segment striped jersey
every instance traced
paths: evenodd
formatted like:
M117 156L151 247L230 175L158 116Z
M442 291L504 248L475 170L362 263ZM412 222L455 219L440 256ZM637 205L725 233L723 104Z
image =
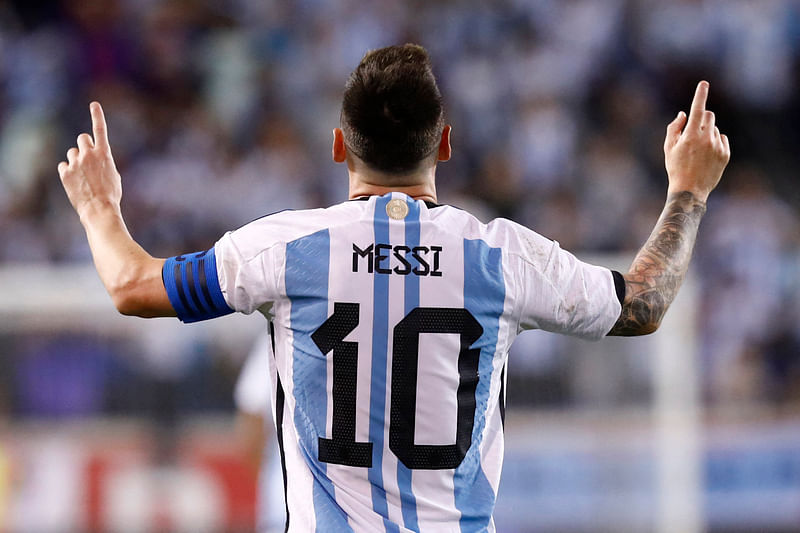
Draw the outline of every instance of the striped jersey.
M581 262L554 242L504 218L484 224L463 210L413 199L395 191L316 210L286 211L262 218L222 237L210 251L167 259L163 273L165 287L178 316L187 323L236 311L249 314L258 309L272 324L274 356L270 360L276 422L284 469L289 532L464 532L495 531L492 517L502 465L505 366L509 347L520 330L535 328L597 340L609 331L621 312L621 276L607 269Z

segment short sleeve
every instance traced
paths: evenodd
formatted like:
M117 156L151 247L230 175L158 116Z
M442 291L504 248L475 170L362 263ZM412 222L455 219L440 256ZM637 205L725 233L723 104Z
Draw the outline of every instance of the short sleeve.
M560 248L558 243L535 234L535 238L527 237L527 244L519 258L520 264L518 269L523 296L521 302L520 329L540 329L595 340L606 335L618 319L621 309L618 288L611 270L581 261L572 254Z
M249 314L263 306L270 304L280 297L278 285L279 260L278 253L280 241L269 240L264 234L263 228L256 225L248 225L234 232L228 232L215 244L218 278L221 292L228 306L238 312Z
M166 260L162 272L162 277L169 299L179 319L184 322L195 322L226 315L234 311L249 314L258 309L264 309L279 297L277 283L278 276L275 261L276 251L281 241L264 239L263 225L250 224L234 232L228 232L208 251L172 257Z

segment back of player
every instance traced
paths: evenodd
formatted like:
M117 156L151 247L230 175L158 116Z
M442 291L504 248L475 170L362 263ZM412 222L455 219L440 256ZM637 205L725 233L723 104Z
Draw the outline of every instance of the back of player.
M248 313L258 308L273 321L276 350L272 373L275 379L277 419L286 468L290 531L492 531L492 514L502 462L502 424L504 368L508 348L521 327L537 327L596 338L605 334L620 314L611 271L578 262L554 243L505 219L484 225L462 210L413 199L399 192L346 202L327 209L283 212L260 220L222 238L214 248L222 294L230 308Z
M730 155L728 140L714 124L714 114L705 108L709 84L699 82L690 114L681 113L668 125L664 148L669 184L666 205L650 236L625 275L580 262L556 244L510 221L496 220L485 226L463 211L426 202L436 202L435 172L437 163L450 158L450 127L444 123L442 102L425 50L406 44L368 52L345 85L340 128L334 128L332 159L347 164L349 201L326 209L285 212L266 217L222 237L210 251L160 260L149 255L130 236L120 213L121 179L114 166L101 107L91 104L94 139L83 133L58 168L63 185L84 226L99 275L120 312L139 316L177 316L185 321L209 319L235 311L249 313L258 310L273 322L275 351L270 367L276 383L276 420L286 473L289 532L398 531L464 532L493 530L492 515L502 459L502 393L507 350L520 329L537 328L595 339L607 334L638 335L654 332L684 278L709 193L718 183Z

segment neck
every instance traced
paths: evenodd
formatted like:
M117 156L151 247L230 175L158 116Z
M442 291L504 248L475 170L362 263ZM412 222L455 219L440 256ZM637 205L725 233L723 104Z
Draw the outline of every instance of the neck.
M429 172L421 173L402 180L410 185L386 185L387 181L371 175L351 170L349 174L349 200L362 196L383 195L392 192L401 192L415 199L437 202L433 168Z

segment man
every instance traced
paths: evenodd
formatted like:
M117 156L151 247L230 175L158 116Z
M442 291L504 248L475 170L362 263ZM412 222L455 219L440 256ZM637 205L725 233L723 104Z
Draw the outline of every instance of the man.
M345 84L340 127L334 130L332 159L348 165L350 201L324 209L284 212L266 217L222 237L210 251L164 259L152 258L129 236L120 212L121 181L113 163L102 112L98 103L91 103L94 138L83 133L58 168L63 185L86 231L98 272L120 313L147 317L176 315L187 323L233 312L261 312L273 325L276 423L287 476L288 531L490 531L503 454L502 424L506 353L517 332L531 327L598 340L605 335L641 335L655 331L684 278L708 194L717 184L730 155L728 139L715 126L713 113L705 109L709 84L699 82L688 118L682 111L668 127L664 147L669 184L665 208L651 235L625 275L579 261L554 242L502 218L485 225L466 212L436 203L435 172L438 162L450 159L450 126L444 123L442 101L424 48L408 44L368 52Z

